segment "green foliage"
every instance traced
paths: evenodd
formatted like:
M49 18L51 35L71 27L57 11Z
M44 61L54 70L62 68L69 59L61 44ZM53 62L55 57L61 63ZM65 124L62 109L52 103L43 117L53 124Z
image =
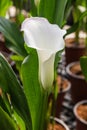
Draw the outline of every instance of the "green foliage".
M21 9L19 10L23 9L23 4L29 0L18 0L20 1L16 0L11 0L13 1L13 5L17 7L15 8Z
M11 56L11 60L15 61L15 63L16 69L17 69L21 79L21 65L24 59L25 58L19 55L15 55L15 54Z
M56 0L56 4L54 16L55 16L54 19L54 23L59 25L61 28L63 23L64 17L64 13L67 2L67 0Z
M23 88L22 87L19 82L17 78L12 69L8 63L0 53L0 85L4 94L8 94L9 95L10 103L11 101L10 111L9 111L7 103L5 100L9 100L5 98L0 98L0 105L7 114L15 121L14 119L16 119L16 124L20 129L21 130L37 130L39 129L44 130L45 124L44 126L46 114L47 111L48 95L47 91L44 90L40 84L38 78L38 58L36 50L32 49L29 48L29 54L25 59L23 62L22 66L22 70ZM38 117L37 118L38 109L39 111ZM16 59L18 58L16 57L15 57ZM28 51L28 46L27 49ZM25 126L24 124L25 122ZM25 127L26 125L26 129Z
M55 72L58 66L58 62L60 61L63 50L61 50L57 52L55 57L54 68Z
M66 24L67 20L69 17L72 10L72 8L73 0L67 0L67 1L64 13L64 18Z
M23 37L20 31L19 30L19 29L16 24L17 23L14 23L2 17L0 17L0 33L1 31L7 40L6 44L8 48L19 55L26 56L27 54L24 48L24 42Z
M26 127L24 122L20 116L14 111L16 110L13 110L12 117L15 122L20 130L26 130Z
M83 56L80 58L80 62L81 68L87 82L87 56Z
M0 130L18 130L17 126L16 125L12 119L13 118L10 118L8 114L0 107Z
M39 6L38 9L38 16L44 17L48 19L49 21L49 22L53 23L54 19L55 8L56 0L40 0Z
M35 1L33 0L31 0L31 6L32 4L31 9L31 14L34 16L38 16L47 18L50 23L54 23L59 25L61 27L63 24L64 17L64 13L67 2L67 0L37 0L38 4L35 5Z
M11 5L12 5L12 1L10 0L0 0L0 16L6 16L6 13Z
M10 99L13 107L23 120L24 120L27 130L31 130L32 125L31 120L31 118L27 102L23 89L20 84L17 78L9 64L7 62L1 54L0 55L0 85L4 93L8 93L10 95Z
M3 94L3 98L0 94L0 105L3 109L4 111L8 113L9 116L11 116L11 110L8 108L10 108L10 104L9 104L7 99L6 99L4 95Z
M25 94L28 102L29 108L30 106L30 111L33 125L33 129L36 130L38 130L40 125L39 123L41 119L40 120L40 116L41 116L39 112L38 116L37 118L38 109L39 111L40 112L42 100L41 89L38 79L38 59L37 54L35 50L34 50L28 55L30 56L27 56L23 62L22 67L22 75L24 87Z
M77 30L79 27L80 23L83 19L83 18L87 16L87 10L83 12L80 16L77 22L75 23L68 29L66 34L65 35L65 36L73 32L77 31Z
M30 8L30 12L32 16L37 16L37 8L35 4L35 1L34 0L30 0L30 6L31 4Z
M76 0L76 5L81 5L85 7L87 6L86 3L87 1L85 0Z

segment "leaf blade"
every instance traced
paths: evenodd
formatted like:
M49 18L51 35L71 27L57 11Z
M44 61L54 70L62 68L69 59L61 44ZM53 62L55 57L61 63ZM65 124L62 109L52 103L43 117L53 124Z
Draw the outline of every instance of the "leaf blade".
M2 86L2 90L5 92L10 94L12 104L16 111L21 117L25 122L27 128L31 130L32 128L31 118L29 109L27 103L27 102L23 89L20 84L15 74L9 64L2 55L1 53L0 56L0 72L2 69L2 73L0 73L0 85ZM5 80L5 85L4 83Z
M87 82L87 56L83 56L81 57L80 58L80 62L81 68Z
M54 17L53 17L55 12L55 8L56 0L40 0L39 5L38 9L39 7L38 11L39 9L38 14L39 16L47 18L49 22L53 23Z
M0 129L3 130L8 130L6 129L11 130L18 130L16 124L14 122L4 110L0 107Z
M55 12L54 17L54 23L60 25L58 26L62 27L64 17L64 13L67 2L67 0L56 0Z
M22 73L24 88L25 94L27 99L31 114L32 122L33 129L38 130L40 125L39 123L40 121L40 113L38 116L38 121L37 118L38 109L40 112L41 106L42 98L40 85L38 79L38 59L37 54L35 50L33 50L30 54L30 55L27 56L23 62L22 67ZM30 50L28 51L30 52Z
M8 20L3 17L0 17L0 33L1 31L7 40L6 44L7 42L7 45L8 49L9 48L14 52L20 55L24 56L28 55L27 54L24 47L24 42L23 37L16 24L17 23L14 23Z
M11 0L1 0L0 3L0 16L6 16L6 13L8 9L12 4Z

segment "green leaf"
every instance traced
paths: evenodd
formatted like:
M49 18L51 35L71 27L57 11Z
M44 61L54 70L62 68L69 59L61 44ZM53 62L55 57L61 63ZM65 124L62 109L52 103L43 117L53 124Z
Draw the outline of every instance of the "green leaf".
M0 105L6 113L8 113L9 116L14 120L16 124L20 129L21 130L26 130L24 121L22 119L15 111L15 110L12 109L11 104L9 104L10 106L10 113L7 107L6 100L3 99L4 96L1 97L0 95ZM2 93L2 95L3 95L3 94Z
M80 58L80 62L81 68L87 82L87 56L83 56Z
M76 23L72 25L68 30L67 28L67 32L64 36L64 37L71 33L75 32L78 28L79 26L79 22L76 22Z
M54 18L53 20L54 17L55 9L56 0L40 0L38 10L38 16L44 17L48 19L49 21L49 22L53 23Z
M6 101L4 101L4 100L0 95L0 105L3 109L3 110L9 114L11 117L11 114L7 106Z
M10 118L8 114L0 107L0 130L18 130L17 126L16 125L12 119L13 118Z
M25 59L21 56L17 55L12 55L11 58L12 60L17 61L23 61Z
M78 9L76 5L75 7L72 8L74 8L72 13L73 15L73 19L74 23L77 22L81 14L81 10L80 12L79 7Z
M12 55L11 58L14 62L15 61L16 68L18 71L20 76L21 76L21 65L24 59L24 57L17 55ZM20 78L21 78L22 77L20 77Z
M80 16L77 22L75 23L68 29L66 34L65 35L65 36L76 31L79 27L80 23L87 14L87 11L84 11Z
M84 17L87 16L87 10L85 11L81 14L79 18L79 23L82 19L83 20Z
M56 0L55 10L54 17L54 23L60 25L58 26L62 27L64 17L64 13L67 2L67 0Z
M35 4L34 0L30 0L30 12L32 16L37 16L37 8Z
M13 110L13 115L12 116L18 126L20 130L26 130L25 124L21 117L14 111Z
M22 32L20 32L18 27L17 27L16 23L14 23L2 17L0 17L0 33L1 31L7 40L7 42L6 43L8 48L19 55L26 56L27 54L26 50L25 52L24 43L23 37L21 33Z
M24 2L28 0L19 0L19 3L18 0L13 0L13 3L16 7L17 8L21 10L23 7Z
M64 13L64 19L67 23L67 20L69 17L72 10L73 0L67 0L67 2Z
M40 122L41 118L40 117L42 113L40 113L41 111L40 112L42 105L41 106L42 100L42 93L40 85L38 79L39 78L38 75L38 59L36 50L32 50L30 54L27 56L23 62L22 67L22 75L24 87L25 94L27 98L28 103L30 110L32 121L33 130L39 130ZM39 110L39 114L37 116L37 114ZM29 51L30 53L30 48Z
M65 8L66 6L67 0L40 0L38 5L37 8L37 14L38 16L47 18L49 22L57 24L61 27L63 23L64 15ZM34 3L34 0L30 0L33 1Z
M11 5L12 5L12 1L10 0L0 0L0 16L6 16L6 13Z
M62 50L61 50L57 52L55 57L54 68L55 72L58 66L58 62L60 61L62 52L64 51Z
M22 118L24 121L27 128L27 130L31 130L32 128L31 129L32 125L31 120L30 113L27 102L23 89L20 84L15 74L9 64L2 55L1 53L0 56L0 85L2 88L2 89L5 93L9 93L10 95L11 101L14 108L17 112Z
M87 1L85 0L76 0L76 5L78 6L79 5L87 7L85 6L87 6L86 3Z

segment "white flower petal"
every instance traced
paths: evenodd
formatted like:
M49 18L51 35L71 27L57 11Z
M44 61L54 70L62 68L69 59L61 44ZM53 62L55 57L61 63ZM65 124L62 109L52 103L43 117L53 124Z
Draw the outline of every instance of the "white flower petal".
M24 31L24 39L27 45L30 47L37 49L38 56L39 60L39 77L40 81L44 88L47 88L52 86L54 78L54 64L55 56L56 52L62 50L64 47L64 42L63 37L66 32L65 30L61 30L58 26L54 24L50 24L47 20L47 19L39 17L30 17L32 18L27 18L22 24L21 30Z
M54 63L55 55L53 55L55 54L51 55L51 57L46 61L41 64L40 69L40 73L41 71L40 76L40 80L42 84L42 87L43 85L44 89L47 89L51 87L52 87L54 78Z
M35 17L36 18L31 17L30 19L28 18L24 21L22 25L22 29L20 29L26 33L24 34L28 37L25 38L25 43L26 41L27 45L33 48L35 48L41 50L52 50L53 52L58 51L64 48L64 45L62 41L62 45L61 42L62 40L63 42L63 37L66 32L65 30L61 30L57 25L50 24L45 18L41 18Z

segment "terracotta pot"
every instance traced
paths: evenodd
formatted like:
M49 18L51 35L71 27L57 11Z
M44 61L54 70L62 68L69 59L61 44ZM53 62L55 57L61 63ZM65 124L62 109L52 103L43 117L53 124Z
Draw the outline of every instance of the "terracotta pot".
M54 130L58 130L59 130L58 128L60 127L56 125L59 125L64 129L59 129L61 130L69 130L68 126L61 120L60 119L51 117L52 118L50 119L55 121L54 128ZM50 128L46 129L49 130L53 130L52 128L53 128L51 124Z
M59 90L56 102L56 110L55 114L56 112L56 117L59 117L61 112L62 112L62 106L64 99L65 94L70 90L71 84L69 81L68 79L67 81L67 79L60 76L58 76L59 80L58 78L58 84ZM62 87L62 88L61 89L61 87Z
M76 130L87 130L87 107L85 112L84 114L84 110L81 109L83 108L78 108L86 104L87 106L87 100L84 100L79 102L75 105L74 109L74 113L76 117ZM86 118L86 120L82 118L85 116ZM78 114L78 112L79 112L79 113Z
M80 41L78 45L76 44L75 43L74 39L70 38L72 39L68 38L70 39L66 39L65 42L66 43L65 46L65 53L66 65L67 65L72 62L77 61L78 61L81 56L85 54L85 48L84 39L80 39Z
M70 90L72 99L74 103L78 103L77 102L82 100L87 99L87 82L85 80L84 76L83 76L81 71L80 64L79 62L72 62L74 63L70 63L66 68L66 72L68 75L68 77L71 82L71 89Z

